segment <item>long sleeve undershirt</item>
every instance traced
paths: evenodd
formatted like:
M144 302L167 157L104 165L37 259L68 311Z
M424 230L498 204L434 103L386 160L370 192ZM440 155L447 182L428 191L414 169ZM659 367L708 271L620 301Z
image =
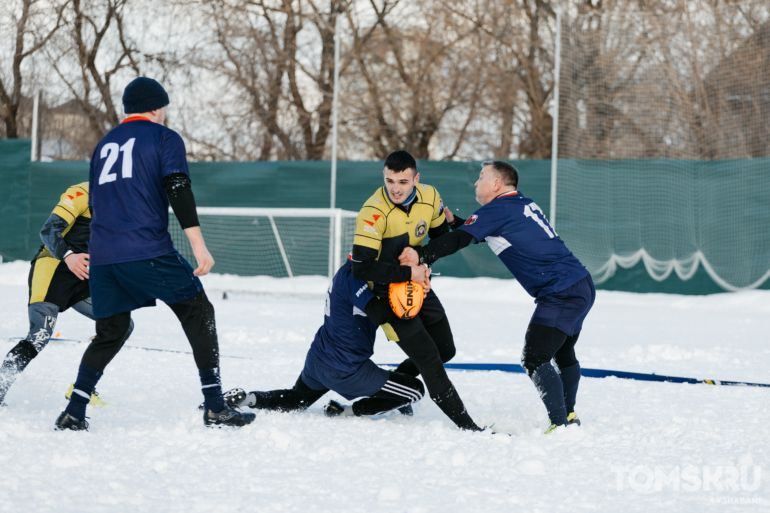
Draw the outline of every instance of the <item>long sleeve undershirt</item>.
M180 173L174 173L163 178L163 186L169 199L170 205L182 228L183 229L200 226L197 214L196 205L189 178L186 174Z
M437 260L455 253L471 244L476 242L475 238L467 232L463 230L457 230L433 240L425 246L415 249L420 259L420 263L431 265Z
M68 222L57 214L52 213L42 228L40 234L41 240L53 257L58 260L63 260L68 253L73 253L74 249L65 241L62 234L69 226Z

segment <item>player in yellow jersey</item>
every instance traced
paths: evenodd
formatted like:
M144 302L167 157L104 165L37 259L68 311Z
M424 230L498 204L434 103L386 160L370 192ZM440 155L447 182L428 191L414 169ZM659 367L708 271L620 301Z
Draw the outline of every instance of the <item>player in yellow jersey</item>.
M28 311L30 327L27 337L10 350L0 368L0 405L16 378L47 345L53 332L59 313L71 308L93 320L88 277L88 242L90 234L91 211L88 203L89 183L85 182L68 188L44 225L40 234L43 244L32 261L29 276L29 302ZM131 324L124 340L128 338L133 328Z
M413 376L422 375L431 398L460 429L476 431L480 430L468 414L458 393L448 377L443 365L453 357L456 351L450 326L442 305L435 293L430 289L428 268L421 266L400 266L399 257L405 247L419 247L427 235L432 239L450 231L444 214L441 197L434 187L419 183L416 160L407 151L395 151L387 157L383 170L385 185L376 191L359 212L352 256L353 278L367 281L373 292L380 297L387 297L389 283L398 283L411 280L423 283L428 291L419 314L410 320L400 319L381 326L389 339L396 342L409 357L395 371Z

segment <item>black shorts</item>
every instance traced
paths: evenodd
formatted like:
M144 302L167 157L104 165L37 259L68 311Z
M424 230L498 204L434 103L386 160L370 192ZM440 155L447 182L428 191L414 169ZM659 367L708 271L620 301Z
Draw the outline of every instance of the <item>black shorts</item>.
M28 279L29 289L29 304L44 302L56 305L62 312L77 303L90 297L89 280L82 280L72 273L64 261L60 261L50 257L41 257L31 262L31 267Z
M382 325L383 330L389 340L398 342L412 336L425 326L430 326L438 322L446 315L442 304L431 288L424 300L423 304L419 313L416 317L408 320L400 319Z

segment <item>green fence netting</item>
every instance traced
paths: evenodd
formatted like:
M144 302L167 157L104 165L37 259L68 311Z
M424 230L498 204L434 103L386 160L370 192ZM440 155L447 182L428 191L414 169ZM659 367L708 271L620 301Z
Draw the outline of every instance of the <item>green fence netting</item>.
M729 288L722 282L738 283L732 275L757 285L759 269L770 270L770 191L759 175L769 162L723 161L696 164L678 161L635 161L615 162L559 161L557 231L593 273L599 288L630 291L697 294L721 292ZM189 165L198 206L217 207L329 207L330 162L308 162L194 162ZM0 145L0 171L7 193L0 202L2 213L0 252L4 259L30 259L40 246L39 230L67 186L88 180L88 162L29 162L29 140L1 140ZM436 186L448 206L464 217L477 209L473 186L480 168L478 162L419 161L418 166L422 182ZM381 161L338 163L337 207L355 212L382 182ZM438 263L434 270L445 276L510 278L510 274L486 245L475 245ZM550 160L520 160L511 162L520 170L520 190L548 213L550 208ZM766 280L759 287L770 287ZM719 257L712 257L714 247Z

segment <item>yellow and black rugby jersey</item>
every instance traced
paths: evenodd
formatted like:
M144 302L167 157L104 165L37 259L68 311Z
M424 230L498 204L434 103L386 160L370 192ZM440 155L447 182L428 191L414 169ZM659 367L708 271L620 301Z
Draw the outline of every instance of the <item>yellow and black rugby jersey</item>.
M443 211L443 203L436 189L430 185L418 183L416 187L416 197L407 213L389 200L384 186L377 190L373 196L366 201L357 218L357 228L353 244L378 250L378 261L393 265L400 265L398 258L406 246L419 247L430 229L440 226L446 220Z
M59 202L54 209L52 213L57 215L67 222L68 226L62 233L63 240L77 253L87 253L90 233L91 210L88 204L89 183L85 182L70 187L62 194ZM51 252L43 245L35 258L49 257L53 258Z

